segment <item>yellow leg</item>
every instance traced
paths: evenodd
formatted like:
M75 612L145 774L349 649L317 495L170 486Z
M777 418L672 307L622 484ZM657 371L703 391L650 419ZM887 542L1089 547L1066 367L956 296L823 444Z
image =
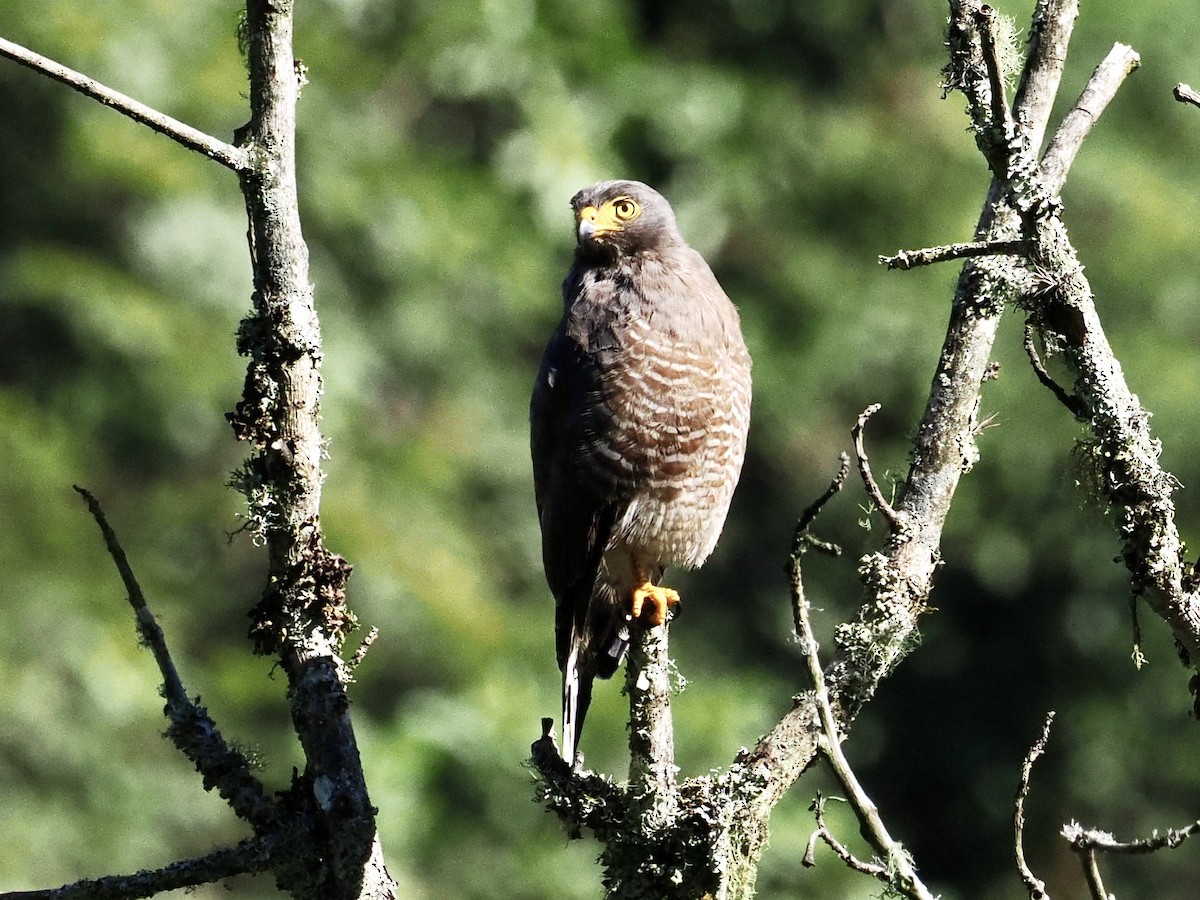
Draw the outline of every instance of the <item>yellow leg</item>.
M652 607L649 617L649 621L652 626L658 626L666 622L669 609L679 604L680 600L679 595L675 590L653 584L647 580L634 589L632 596L632 615L635 620L640 618L644 607L648 602Z

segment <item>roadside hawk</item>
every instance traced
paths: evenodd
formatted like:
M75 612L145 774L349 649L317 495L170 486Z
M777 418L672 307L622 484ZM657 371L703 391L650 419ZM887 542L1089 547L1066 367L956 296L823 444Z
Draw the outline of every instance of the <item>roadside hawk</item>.
M751 399L750 359L740 330L739 315L702 257L681 239L671 207L659 193L639 181L605 181L580 191L572 199L578 241L573 265L562 286L564 314L544 353L531 401L531 448L546 579L556 600L556 649L563 680L563 758L573 766L595 677L609 678L619 666L630 639L630 622L643 618L649 626L663 625L679 594L659 584L666 566L699 567L717 544L744 458Z

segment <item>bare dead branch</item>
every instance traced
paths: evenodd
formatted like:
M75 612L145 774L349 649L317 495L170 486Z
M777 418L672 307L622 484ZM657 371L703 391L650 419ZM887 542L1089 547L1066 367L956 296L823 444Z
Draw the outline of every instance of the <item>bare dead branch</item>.
M264 871L269 865L269 853L263 841L255 838L243 842L234 847L219 849L203 857L175 862L159 869L140 871L134 874L83 880L54 889L23 891L0 893L0 900L135 900L174 890L190 888L239 875Z
M894 256L879 256L878 261L890 270L908 270L918 267L959 259L998 255L1026 255L1032 248L1032 244L1024 240L984 240L958 243L914 250L901 250Z
M792 603L797 637L812 687L812 693L820 720L821 732L818 738L819 747L848 797L848 801L859 819L863 833L886 864L880 867L881 871L871 873L907 896L919 900L933 900L933 896L920 879L906 850L890 836L877 807L862 787L841 749L842 736L834 712L819 658L819 650L808 613L809 606L800 586L800 560L797 554L793 559L793 584ZM823 822L818 818L819 830L825 830Z
M353 671L361 664L373 644L379 636L379 629L376 627L372 627L364 638L352 656L347 662L347 666L348 670Z
M674 815L678 800L671 708L671 663L668 651L668 624L646 628L635 621L627 666L626 690L630 700L630 766L629 775L631 800L639 809L644 828L651 830L669 821Z
M143 642L151 649L163 678L163 688L168 704L182 710L191 705L167 646L164 635L155 617L146 602L144 595L117 536L109 524L99 503L92 493L77 484L72 487L82 497L98 526L128 594L128 599L135 612L139 634Z
M1045 368L1037 351L1035 343L1036 327L1032 321L1026 321L1024 336L1024 348L1038 380L1069 410L1077 417L1081 417L1084 412L1082 403L1078 397L1069 393L1053 379Z
M835 556L840 555L841 548L813 537L809 531L811 525L829 500L842 490L848 477L850 463L848 455L844 452L839 455L839 471L823 494L805 508L797 522L793 535L792 552L793 559L802 554L807 546Z
M1028 49L1024 69L1014 98L1014 117L1025 130L1029 145L1035 152L1041 146L1051 111L1065 65L1068 45L1078 13L1078 0L1038 0L1031 24Z
M163 691L167 703L165 713L170 722L167 735L181 752L191 761L202 776L205 790L216 789L240 818L260 827L273 821L277 806L260 781L253 775L251 763L241 751L229 745L205 709L190 699L178 674L161 628L149 607L117 535L110 525L98 501L88 490L76 485L74 489L83 497L101 532L127 591L130 604L134 608L141 639L154 655L164 680Z
M185 147L201 154L235 171L245 170L250 164L250 157L245 149L224 142L145 105L82 74L10 41L0 38L0 55L41 74L60 82L171 139Z
M1011 140L1015 132L1015 124L1008 104L1007 93L996 43L996 11L988 5L980 5L974 11L975 23L979 32L981 51L990 90L991 124L999 133L997 137L1006 142Z
M1044 882L1036 877L1027 864L1024 853L1025 801L1029 792L1033 765L1044 752L1050 735L1050 730L1056 713L1051 710L1047 715L1040 735L1026 755L1022 766L1020 779L1014 802L1014 834L1015 854L1018 870L1029 894L1030 900L1050 900Z
M1179 83L1173 89L1173 96L1177 101L1190 104L1194 106L1200 107L1200 93L1185 83Z
M887 882L887 874L886 867L877 863L860 860L852 854L848 848L837 839L827 826L824 819L824 811L827 800L840 798L825 798L819 792L808 809L814 813L818 828L810 835L801 863L806 867L815 867L815 851L817 841L823 841L851 869Z
M1114 97L1124 80L1140 66L1140 56L1126 44L1116 43L1094 72L1080 96L1055 133L1041 163L1043 177L1047 190L1053 195L1062 189L1066 174L1080 147L1101 114Z
M893 533L899 531L902 526L902 519L884 496L879 486L873 477L864 444L863 434L867 422L882 406L877 403L869 406L860 414L851 432L859 471L865 487L873 503L881 511Z

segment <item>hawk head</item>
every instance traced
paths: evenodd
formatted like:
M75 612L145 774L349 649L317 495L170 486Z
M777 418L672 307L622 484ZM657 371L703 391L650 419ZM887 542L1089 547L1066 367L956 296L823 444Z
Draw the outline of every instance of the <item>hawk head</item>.
M604 181L580 191L571 200L576 222L576 233L580 251L588 255L619 256L663 248L680 242L674 214L667 200L652 188L640 182L625 180Z

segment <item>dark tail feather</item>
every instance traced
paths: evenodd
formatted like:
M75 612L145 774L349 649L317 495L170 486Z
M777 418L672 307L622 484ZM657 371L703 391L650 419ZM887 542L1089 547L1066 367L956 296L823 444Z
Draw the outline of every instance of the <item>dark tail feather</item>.
M584 723L592 697L593 675L581 673L578 663L578 646L572 648L563 667L563 748L562 757L570 766L574 767Z

